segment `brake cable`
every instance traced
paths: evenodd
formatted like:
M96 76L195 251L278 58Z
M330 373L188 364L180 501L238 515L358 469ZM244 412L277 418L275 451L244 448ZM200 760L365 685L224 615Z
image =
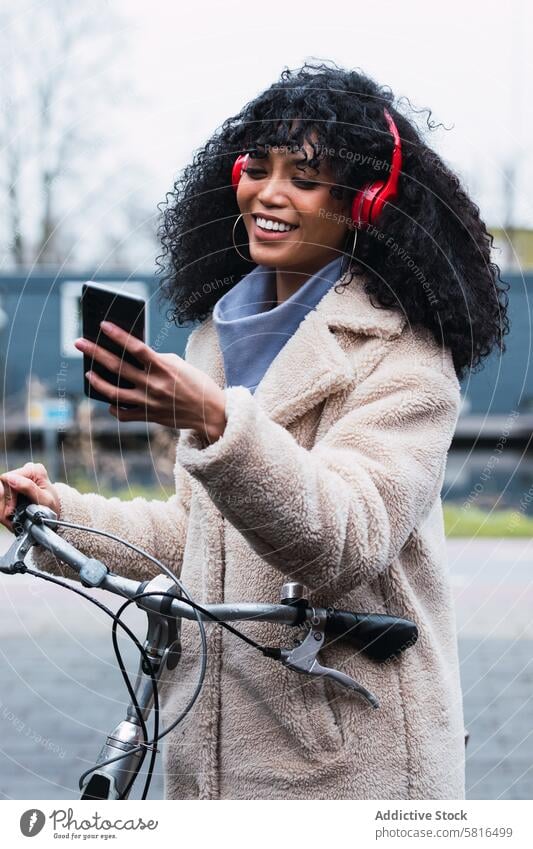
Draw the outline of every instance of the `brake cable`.
M134 544L110 532L102 531L98 529L61 520L53 520L42 517L43 524L61 525L70 528L87 531L113 539L123 544L145 557L159 567L169 577L174 580L187 597L180 600L219 624L224 628L268 657L276 657L277 649L262 645L234 627L220 619L216 615L194 602L192 600L181 582L170 569L155 557Z
M121 796L126 799L143 765L147 749L151 748L152 753L143 792L142 799L146 799L153 774L157 752L157 743L180 723L190 711L198 698L205 679L207 648L204 622L197 614L196 619L199 625L202 642L201 668L199 678L194 692L182 714L159 734L159 710L158 685L148 656L134 634L121 620L121 615L129 605L147 596L153 595L175 597L168 593L159 592L141 593L125 602L116 614L104 605L79 589L75 588L52 576L27 568L24 563L25 568L20 570L49 581L70 590L97 605L113 619L112 634L114 653L141 725L144 740L135 750L142 750L140 759L133 773L132 778ZM121 543L155 564L170 578L175 582L186 597L180 600L192 607L195 612L203 614L267 657L281 660L281 649L274 647L263 646L230 624L221 620L214 614L192 600L184 585L165 564L138 546L112 533L88 526L57 519L49 519L36 512L31 518L32 523L59 525L107 537ZM154 699L154 737L149 742L147 729L131 684L131 679L125 668L116 639L116 629L118 624L126 631L140 652L147 670L151 676ZM84 780L90 773L131 754L133 750L100 762L80 776L79 784L81 791Z

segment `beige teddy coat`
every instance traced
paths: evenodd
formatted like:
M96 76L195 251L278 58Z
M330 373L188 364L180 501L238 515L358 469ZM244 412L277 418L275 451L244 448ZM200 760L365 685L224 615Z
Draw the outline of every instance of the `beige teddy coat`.
M454 609L447 562L441 496L445 465L460 406L460 389L449 350L440 348L425 329L410 326L402 312L374 308L358 276L341 291L332 287L306 316L268 368L254 395L241 385L225 389L227 424L222 436L206 448L194 430L179 430L175 471L176 492L167 502L137 498L130 502L79 492L60 482L61 518L115 532L154 554L175 571L198 603L241 602L278 603L283 582L295 578L308 586L313 604L366 612L376 611L413 618L419 628L419 640L398 659L381 666L339 641L321 653L322 664L341 669L378 695L381 705L376 711L357 695L333 682L296 673L269 659L218 626L206 624L209 652L206 680L199 700L163 746L166 799L464 799L464 730ZM195 621L182 622L183 653L174 678L162 693L166 726L189 699L198 676L200 640ZM89 555L103 559L113 571L141 580L156 574L154 565L112 540L63 528L61 534ZM223 360L211 317L191 332L184 357L224 387ZM276 623L241 623L237 626L263 644L291 647L296 631ZM50 572L71 575L48 552L34 550L34 564Z

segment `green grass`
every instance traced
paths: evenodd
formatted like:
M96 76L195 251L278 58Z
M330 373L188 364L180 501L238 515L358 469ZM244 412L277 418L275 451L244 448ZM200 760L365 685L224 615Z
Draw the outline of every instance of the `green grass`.
M446 534L450 538L461 537L524 538L533 537L533 519L516 510L495 510L489 513L475 508L465 509L452 504L445 504L443 508Z
M96 485L94 481L84 477L79 477L73 476L69 479L68 484L76 489L81 493L92 493L96 492L105 497L117 497L123 500L128 501L137 497L141 497L151 500L155 499L160 500L167 500L174 492L174 486L170 484L166 487L154 485L133 484L118 488L112 488L100 484Z

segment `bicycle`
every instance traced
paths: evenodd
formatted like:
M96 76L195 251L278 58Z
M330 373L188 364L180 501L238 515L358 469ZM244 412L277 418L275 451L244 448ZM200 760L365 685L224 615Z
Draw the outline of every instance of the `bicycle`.
M337 640L348 641L352 647L379 663L388 662L413 645L418 637L417 625L411 620L379 613L359 613L310 605L306 597L306 588L295 581L282 585L280 604L250 603L197 605L180 580L159 560L126 540L110 533L60 520L52 509L31 503L19 494L12 520L15 539L8 551L0 558L0 572L7 574L26 573L60 585L82 596L105 611L113 620L112 635L115 654L131 699L125 717L107 737L94 765L79 778L80 799L127 799L149 751L151 756L142 799L147 798L160 740L182 721L200 694L206 668L207 644L204 622L212 621L222 626L270 659L280 662L294 672L329 678L363 698L376 710L380 706L375 695L342 671L320 665L318 655L323 646ZM180 630L182 619L197 619L203 650L197 687L179 717L160 733L158 681L165 672L175 673L181 655ZM70 527L107 536L124 544L158 565L162 573L150 580L140 582L112 573L103 562L86 556L55 532L58 526ZM126 601L116 613L84 592L45 572L30 569L23 560L34 545L43 546L76 571L83 587L103 589L125 597ZM293 648L263 646L228 623L249 620L275 622L292 627L303 627L307 632L303 640L296 640ZM117 627L122 628L134 642L141 656L134 688L123 664L117 641ZM132 602L146 612L148 620L147 634L143 645L119 617ZM153 710L153 739L148 736L147 721Z

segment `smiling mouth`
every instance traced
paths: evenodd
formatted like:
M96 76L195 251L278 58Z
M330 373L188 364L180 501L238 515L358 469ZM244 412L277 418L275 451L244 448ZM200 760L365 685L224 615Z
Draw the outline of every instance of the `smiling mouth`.
M290 232L298 228L298 225L294 225L263 217L259 215L252 215L257 230L266 233L277 233L281 234Z

